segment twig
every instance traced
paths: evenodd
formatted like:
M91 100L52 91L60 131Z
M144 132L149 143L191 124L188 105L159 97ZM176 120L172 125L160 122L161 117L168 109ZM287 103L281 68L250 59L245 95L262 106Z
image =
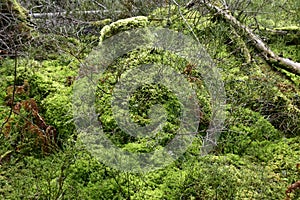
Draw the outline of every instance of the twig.
M107 7L106 7L102 4L98 2L95 0L93 0L94 3L98 5L98 6L103 8L103 9L107 10Z
M200 44L200 42L198 38L190 25L186 19L183 15L180 9L180 5L175 1L177 0L172 0L173 2L178 8L179 13L182 19L184 20L185 24L186 24L193 35L196 41Z
M8 122L11 117L11 116L13 112L13 107L15 96L16 87L17 71L17 65L18 67L17 58L17 50L15 50L14 67L14 76L13 91L12 95L11 106L9 114L5 121L3 122L0 129L0 132L1 134L4 127Z

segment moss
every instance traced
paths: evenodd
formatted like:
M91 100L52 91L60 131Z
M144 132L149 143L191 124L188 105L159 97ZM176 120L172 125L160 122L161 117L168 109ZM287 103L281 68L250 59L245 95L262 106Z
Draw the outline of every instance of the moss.
M111 19L105 19L103 20L92 22L92 25L101 28L99 27L103 28L105 25L109 25L112 21Z
M144 16L138 16L136 17L135 17L119 20L108 25L104 26L100 33L100 43L105 39L111 37L111 36L123 31L125 31L136 28L146 27L149 23L148 18Z
M223 153L227 153L231 152L240 155L244 155L246 151L250 146L253 142L260 141L260 142L265 141L276 141L282 137L282 133L275 128L272 124L259 113L246 108L238 107L233 107L229 106L230 113L228 113L226 121L227 126L227 130L222 133L220 137L219 144L216 151L220 151Z
M284 183L274 181L277 175L270 169L262 166L255 165L249 160L234 154L227 154L218 156L210 155L203 157L191 158L183 164L181 170L176 171L176 168L173 166L166 170L173 171L163 176L165 181L160 185L160 189L165 192L164 194L175 198L176 197L180 196L185 199L212 199L216 198L221 199L268 199L267 197L271 196L280 199L284 197ZM166 182L168 180L173 180L176 176L178 181L172 181L172 185Z
M162 64L171 68L180 73L184 73L187 62L169 52L154 51L146 49L144 50L136 50L131 52L119 59L100 76L101 81L98 86L96 105L97 112L100 113L100 120L104 129L115 143L117 145L123 145L127 142L134 142L129 137L124 137L124 133L118 128L110 107L112 96L111 92L115 86L119 77L124 71L132 69L144 64ZM173 137L177 130L180 123L178 120L179 113L178 108L180 108L178 100L165 88L159 87L156 85L141 85L141 87L131 96L129 101L131 112L130 111L131 117L135 123L142 125L149 123L149 109L155 104L160 103L164 105L164 109L168 112L167 122L163 125L163 130L155 135L156 139L160 145L164 145ZM211 109L210 103L208 99L209 94L208 93L201 83L196 84L191 82L197 95L201 108L202 116L199 129L199 133L208 126L210 117ZM154 148L155 143L151 137L143 140L139 137L137 143L140 143L143 147ZM191 76L200 79L200 72L192 69ZM142 149L138 144L136 148L133 144L128 144L127 147ZM114 134L108 134L114 132Z
M224 24L212 22L209 17L202 17L194 30L204 44L222 74L227 94L227 119L216 148L205 157L201 157L199 153L202 145L202 133L207 129L211 116L211 108L209 95L198 71L192 70L187 78L196 77L201 80L194 84L200 104L204 115L200 125L199 133L188 151L180 158L166 168L140 175L133 175L129 173L119 173L98 163L80 148L70 152L70 157L77 160L70 166L58 156L43 160L25 158L27 165L22 164L23 158L17 161L21 170L7 170L8 178L3 180L4 169L0 177L0 181L6 191L1 190L0 193L11 199L20 198L19 190L33 198L37 193L34 188L41 188L42 192L58 189L55 181L66 174L64 198L98 198L109 199L113 198L140 199L284 199L287 186L300 178L296 168L300 156L299 141L300 120L299 109L299 85L277 72L250 49L253 57L251 62L245 65L240 53L232 52L236 46L227 45L235 41L229 40L230 28ZM131 137L118 128L111 111L111 103L113 88L122 74L142 64L154 63L168 65L180 73L184 73L187 62L167 52L150 49L137 49L119 58L100 76L96 107L107 135L117 146L132 152L149 152L156 148L164 148L157 141L164 144L171 139L178 126L175 112L170 114L170 119L161 132L157 133L156 141L149 137L139 138ZM60 140L63 144L75 130L73 122L71 99L72 88L65 82L67 77L72 77L78 74L79 62L73 57L65 54L57 55L55 45L47 46L53 51L54 57L27 61L20 59L18 82L28 78L32 87L32 96L40 99L42 110L46 120L57 128ZM124 30L151 25L168 26L173 29L189 34L186 24L181 18L176 7L172 7L170 21L168 19L168 9L155 10L155 15L160 15L164 20L156 21L155 17L121 20L106 26L101 32L103 40ZM155 95L162 99L169 92L163 92L160 88L147 86L139 89L131 98L133 114L137 122L147 122L147 109L156 102ZM0 71L6 77L1 77L0 88L4 89L13 82L13 60L5 60ZM58 50L68 50L80 45L77 40L58 38L59 44L72 43ZM188 22L192 24L194 16L199 17L199 13L183 13L187 16ZM167 106L178 108L176 104L172 104L174 99L168 98ZM294 53L287 49L286 54L296 56L300 52L293 48ZM8 107L0 107L1 117L8 111ZM10 143L1 141L1 145L10 148ZM40 199L50 194L39 194ZM282 46L273 46L279 51ZM34 172L38 172L38 179L35 178ZM60 156L65 155L66 151L62 151ZM20 173L27 175L20 177ZM144 100L139 103L137 99ZM147 94L143 96L142 91Z
M28 80L30 89L29 90L30 94L29 96L39 102L39 103L50 94L52 94L64 89L72 84L73 81L78 72L79 66L78 60L74 60L74 59L66 55L60 55L60 58L56 60L49 60L40 62L35 60L21 59L18 62L18 66L17 70L18 74L17 79L17 85L23 85L24 80ZM13 60L8 60L4 65L3 74L9 74L10 76L6 76L6 80L2 81L4 92L8 86L13 85L13 76L11 76L14 65ZM70 83L67 82L70 81Z
M75 130L75 126L72 119L73 119L72 107L71 100L71 96L72 88L67 88L60 90L54 94L50 95L43 99L42 103L41 104L44 109L45 117L47 121L57 129L58 133L58 139L60 144L62 145L66 139L67 139L74 134Z

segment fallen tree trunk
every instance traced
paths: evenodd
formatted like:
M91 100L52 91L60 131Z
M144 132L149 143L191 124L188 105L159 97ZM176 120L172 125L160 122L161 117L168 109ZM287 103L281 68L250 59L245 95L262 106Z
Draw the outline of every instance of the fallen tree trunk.
M52 18L57 17L70 15L75 14L85 15L96 14L103 14L111 12L110 10L93 10L89 11L77 11L61 12L43 13L30 13L29 16L33 18ZM114 11L113 12L118 13L121 13L121 11Z
M275 61L283 66L283 70L284 69L295 74L300 75L300 63L289 60L291 59L281 57L275 54L256 34L254 34L252 30L248 27L244 25L240 22L230 13L228 9L223 9L208 2L201 0L192 1L187 4L186 7L189 8L193 7L196 3L198 3L203 4L206 8L222 17L222 18L236 28L244 32L251 40L255 47L259 50L263 52L267 60L274 62Z

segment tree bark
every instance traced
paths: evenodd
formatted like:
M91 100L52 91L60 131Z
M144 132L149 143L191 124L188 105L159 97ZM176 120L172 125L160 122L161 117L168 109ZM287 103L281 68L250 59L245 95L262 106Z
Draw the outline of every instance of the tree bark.
M228 9L223 9L206 1L201 0L191 1L186 5L187 8L191 8L197 3L203 4L206 8L213 12L217 14L221 17L226 21L236 28L244 32L247 37L251 39L252 42L256 48L264 53L266 59L270 61L274 61L282 65L282 68L286 70L295 74L300 75L300 63L294 61L287 58L281 57L275 54L256 34L254 34L252 30L248 27L244 25L240 22L230 13Z

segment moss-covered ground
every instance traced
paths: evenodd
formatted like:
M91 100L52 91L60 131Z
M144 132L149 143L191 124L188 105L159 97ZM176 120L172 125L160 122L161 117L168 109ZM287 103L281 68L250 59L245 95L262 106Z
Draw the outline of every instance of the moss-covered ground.
M221 21L215 21L208 17L200 17L198 12L182 12L187 21L183 21L177 9L172 10L172 17L168 20L157 20L168 14L167 10L159 9L149 16L123 20L107 25L102 29L100 39L94 37L83 36L82 41L74 39L55 36L39 35L43 42L30 49L33 56L18 58L16 83L19 88L28 83L29 87L28 91L20 91L15 97L13 106L19 103L21 107L19 112L13 112L10 118L3 128L0 137L0 199L6 199L285 199L288 186L300 179L300 77L280 69L276 64L266 62L251 45L246 46L251 53L251 62L246 64L243 50L234 39L232 35L233 28ZM91 155L77 137L72 109L72 87L81 65L92 48L87 42L95 44L121 31L148 26L162 26L191 35L187 22L193 27L193 31L199 38L220 71L226 92L226 120L216 147L207 156L200 156L203 132L208 127L211 115L209 96L201 77L197 71L191 70L187 76L196 89L197 95L203 113L197 139L179 159L165 168L144 174L134 174L119 172L104 165ZM131 114L135 122L145 126L149 121L147 110L155 103L162 102L169 112L167 122L163 130L154 138L136 138L126 135L117 125L113 118L110 104L112 96L111 92L122 72L141 64L158 63L172 66L183 75L186 71L187 62L169 53L147 49L133 51L120 58L106 70L99 81L96 105L100 120L108 137L118 146L132 152L147 152L165 145L174 135L179 123L176 119L179 105L175 97L166 88L156 85L144 85L131 98ZM9 116L11 95L8 88L13 85L15 59L2 59L0 71L0 119L1 125ZM27 108L25 103L32 98L38 107L38 114L48 126L53 126L56 130L55 141L49 149L50 142L40 141L36 130L31 124L39 124L33 107ZM300 63L300 45L286 45L285 39L272 36L268 44L275 51ZM296 190L290 195L292 199L300 198L300 192ZM198 16L198 22L193 19Z

